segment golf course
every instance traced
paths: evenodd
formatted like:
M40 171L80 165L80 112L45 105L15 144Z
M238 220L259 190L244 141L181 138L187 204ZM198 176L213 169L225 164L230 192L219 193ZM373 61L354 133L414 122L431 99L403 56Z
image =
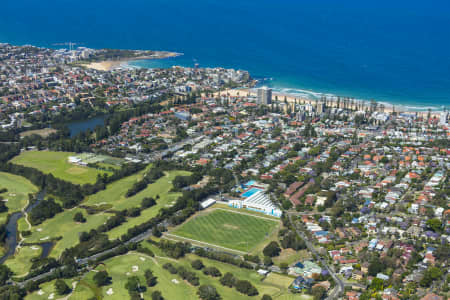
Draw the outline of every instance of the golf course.
M72 152L39 151L25 151L11 160L12 163L35 168L47 174L51 173L55 177L77 184L95 183L97 179L97 175L105 173L110 174L110 172L98 170L93 168L72 164L68 161L68 157L76 155Z
M200 285L209 284L214 286L223 299L233 299L237 300L252 299L260 299L263 294L271 295L273 299L282 300L307 300L313 298L300 294L288 294L288 288L294 279L286 275L271 274L265 278L253 270L244 269L227 264L204 258L200 258L204 265L218 268L222 274L229 272L239 279L249 281L259 291L259 296L251 297L240 293L234 289L220 284L219 279L205 275L203 272L194 270L191 266L191 262L199 258L191 253L184 258L176 260L160 254L154 257L135 252L130 253L107 260L83 277L67 282L70 287L73 281L77 283L69 299L88 299L93 296L99 299L129 299L129 295L124 285L130 276L137 276L144 287L145 285L144 271L150 269L157 278L157 284L152 287L147 287L143 293L144 299L151 299L152 292L157 290L161 292L164 299L198 299L196 287L183 280L176 274L172 274L162 267L166 263L170 263L176 267L183 266L187 269L194 272L199 277ZM53 287L54 281L42 285L40 290L33 293L25 298L33 300L48 299L49 295L55 292ZM111 278L111 283L102 287L98 287L93 280L94 275L100 271L106 271ZM143 242L144 246L148 248L148 243Z
M37 192L38 188L25 178L20 176L15 175L3 172L0 172L0 189L5 188L8 190L0 195L3 197L3 200L8 208L8 212L0 213L0 223L4 223L8 214L21 210L27 206L28 200L28 194L33 194Z

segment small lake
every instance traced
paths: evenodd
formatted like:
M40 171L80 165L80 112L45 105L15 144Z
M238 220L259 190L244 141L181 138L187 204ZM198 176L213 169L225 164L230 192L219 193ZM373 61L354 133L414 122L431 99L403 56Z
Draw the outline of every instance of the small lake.
M89 129L92 130L97 126L100 125L104 125L104 121L107 117L107 115L103 115L84 120L75 121L64 124L69 128L71 137L75 136L81 132L83 132Z

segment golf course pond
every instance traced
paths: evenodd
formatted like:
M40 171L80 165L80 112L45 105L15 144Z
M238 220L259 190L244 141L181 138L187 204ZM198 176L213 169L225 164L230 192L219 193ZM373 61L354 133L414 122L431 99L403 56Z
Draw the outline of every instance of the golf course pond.
M6 226L6 234L7 234L5 246L7 250L4 256L0 258L0 264L2 264L10 257L14 255L16 248L18 244L18 236L17 223L20 218L23 217L23 212L15 212L10 217ZM44 243L40 243L39 246L42 247L41 258L44 258L48 256L53 246L53 242L46 242ZM44 189L37 194L36 201L26 207L25 212L29 212L44 199L45 195Z

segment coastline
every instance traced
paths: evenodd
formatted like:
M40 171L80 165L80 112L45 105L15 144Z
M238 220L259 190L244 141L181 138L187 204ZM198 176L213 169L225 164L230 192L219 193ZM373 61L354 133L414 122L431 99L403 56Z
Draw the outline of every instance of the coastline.
M125 58L118 60L108 60L104 61L92 62L86 65L87 68L93 69L101 71L109 71L118 68L125 67L130 61L149 60L171 58L183 55L182 53L173 52L159 51L155 51L155 55L145 56L140 56Z
M412 101L411 102L405 101L399 101L388 99L378 100L374 99L379 106L384 105L384 111L388 112L392 111L410 113L421 113L426 112L427 114L430 108L432 115L437 115L446 108L449 109L449 104L435 103L419 103ZM288 101L295 101L295 97L298 100L304 100L313 103L322 97L326 97L328 101L336 102L339 94L331 92L322 92L315 90L310 90L303 88L276 86L272 86L269 84L273 91L273 96L277 95L283 101L285 95L288 99ZM190 68L192 68L192 66L187 65L182 62L174 60L160 66L156 63L157 67L166 68L172 66L180 66ZM149 68L149 66L145 66L145 59L142 63L129 65L124 67L141 68ZM348 97L353 100L364 103L368 105L371 98L362 98ZM259 87L265 83L264 80L255 86ZM346 98L345 95L340 95L342 99ZM254 89L253 94L257 93Z
M273 90L272 95L273 102L276 96L278 97L278 101L283 102L285 98L288 103L303 103L308 104L315 105L318 99L313 99L297 95L290 93L274 91ZM395 104L383 101L384 102L376 102L380 105L384 105L384 112L389 114L393 112L402 113L416 113L424 118L428 114L428 110L424 109L418 110L409 109L408 106ZM255 88L238 88L234 89L229 89L215 93L214 96L218 96L218 95L235 97L244 96L248 96L257 97L257 92ZM442 110L433 110L429 113L431 117L438 117ZM357 103L362 103L365 107L370 106L370 102L365 100L356 99ZM333 98L327 98L328 102L330 99L333 107L337 107L337 100Z

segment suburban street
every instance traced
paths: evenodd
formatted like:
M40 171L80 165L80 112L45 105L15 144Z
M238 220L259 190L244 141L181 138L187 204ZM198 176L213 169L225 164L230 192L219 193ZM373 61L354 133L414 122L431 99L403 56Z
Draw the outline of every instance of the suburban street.
M297 234L304 240L306 245L308 249L322 265L330 274L334 280L336 284L335 288L330 292L327 299L336 299L343 294L345 285L343 281L337 276L333 270L328 264L326 260L321 256L315 248L313 244L309 241L306 235L300 230L297 227L293 221L292 216L295 213L288 212L289 219L292 225L293 224Z

